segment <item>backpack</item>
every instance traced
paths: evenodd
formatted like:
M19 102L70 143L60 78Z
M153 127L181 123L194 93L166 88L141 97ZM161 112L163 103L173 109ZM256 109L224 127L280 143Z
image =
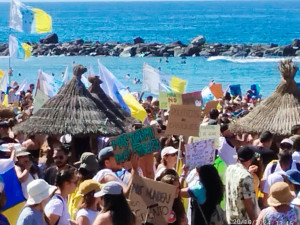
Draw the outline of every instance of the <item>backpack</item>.
M63 208L62 212L64 212L65 208L64 207L64 201L61 195L57 194L54 194L52 198L53 199L59 199L63 204ZM59 225L58 224L60 220L60 216L59 218L55 224L55 225Z

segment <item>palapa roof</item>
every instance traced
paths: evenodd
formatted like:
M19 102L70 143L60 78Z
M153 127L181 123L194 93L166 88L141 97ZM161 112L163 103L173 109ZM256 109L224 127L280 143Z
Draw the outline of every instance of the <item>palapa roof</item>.
M272 94L258 105L248 114L245 117L239 118L235 124L231 125L230 130L234 132L241 133L245 132L254 133L259 133L265 131L269 131L276 135L281 136L291 135L291 129L293 125L300 124L300 91L294 79L296 73L299 68L290 60L285 60L280 62L278 68L282 76L281 82L280 83Z
M120 105L112 100L103 90L99 85L103 82L98 78L100 77L92 75L88 77L88 80L91 84L88 89L94 98L94 100L99 108L101 108L106 114L109 119L113 121L117 125L125 128L127 132L132 131L132 125L137 121L133 118L130 115L126 110L122 109Z
M64 134L69 134L73 135L82 134L96 134L106 136L115 136L121 134L126 128L119 125L121 124L115 122L109 115L108 117L105 110L98 107L98 106L94 101L90 92L86 89L81 81L81 75L87 70L81 65L76 65L73 69L73 78L59 90L58 94L50 99L32 116L14 127L14 131L20 131L31 134L47 134L51 135Z

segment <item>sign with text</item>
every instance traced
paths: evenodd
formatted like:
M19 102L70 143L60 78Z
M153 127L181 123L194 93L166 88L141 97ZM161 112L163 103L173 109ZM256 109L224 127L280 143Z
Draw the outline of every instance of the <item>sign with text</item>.
M133 180L130 193L129 200L130 198L129 205L131 209L139 220L141 223L148 222L157 225L164 225L168 224L168 218L171 211L174 199L176 188L176 186L152 180L147 178L141 177L136 175Z
M197 142L185 145L185 164L189 166L190 170L196 168L194 167L210 164L212 165L214 162L215 156L214 139L210 139L208 140L204 140Z
M201 140L215 139L214 140L214 146L217 150L219 144L220 130L220 125L207 125L201 124L199 130L199 138L196 138L196 141Z
M159 92L159 105L160 109L169 109L170 107L170 105L174 104L181 105L182 103L182 94L180 93L172 92L168 92L162 91L164 92Z
M202 100L201 91L198 91L194 92L182 94L182 104L185 105L189 105L202 106L203 104Z
M129 159L132 152L136 153L140 156L146 155L146 154L160 150L161 146L159 141L156 137L156 130L152 127L151 126L144 128L140 129L128 134L122 134L116 138L111 138L111 143L114 150L115 160L116 158L117 163L122 162L123 162Z
M171 105L169 113L168 125L165 133L168 134L176 135L193 136L198 136L199 132L199 126L201 122L203 119L203 114L201 108L196 106L190 105Z

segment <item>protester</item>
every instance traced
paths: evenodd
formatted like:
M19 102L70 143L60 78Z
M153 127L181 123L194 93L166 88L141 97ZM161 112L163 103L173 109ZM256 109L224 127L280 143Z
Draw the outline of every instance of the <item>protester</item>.
M237 155L238 157L238 161L236 164L228 166L226 173L226 214L227 220L229 224L237 224L235 223L244 224L252 224L257 218L259 210L254 188L253 178L251 174L248 170L251 165L254 156L254 152L250 147L245 146L238 149Z
M16 154L16 159L17 159L15 167L16 174L21 184L23 195L25 199L28 199L27 187L30 182L38 178L38 174L33 165L33 162L31 161L29 156L31 155L28 151L24 150L20 151L19 150Z
M56 189L56 187L54 186L49 185L48 183L41 179L37 179L29 183L27 189L28 194L28 198L26 202L26 204L19 216L17 223L17 225L44 225L49 224L47 219L44 214L44 207L49 198L53 193Z
M60 171L57 172L56 181L57 190L54 195L46 205L45 208L45 213L51 225L69 225L70 214L69 214L67 206L67 199L69 194L73 193L76 188L78 180L78 179L75 172L75 168L67 168L67 169Z
M185 210L184 208L180 194L180 185L179 178L178 176L170 175L165 175L161 177L161 182L169 184L176 186L176 190L173 203L172 210L169 217L169 225L186 225L187 221Z
M100 191L100 187L101 187L99 183L90 179L84 181L79 185L79 189L78 193L83 196L83 197L79 206L79 210L77 212L76 217L76 221L78 225L91 225L95 219L97 215L99 210L99 205L98 207L99 202L99 198L95 198L94 195L96 192Z
M199 178L200 183L194 185L188 188L182 189L181 192L183 196L192 198L191 205L192 209L191 220L191 225L204 224L210 225L217 224L227 224L225 214L225 212L221 209L220 204L223 198L224 188L220 177L216 168L212 165L205 165L198 168L197 167L197 171Z
M100 191L94 194L95 198L100 198L100 203L102 210L97 216L93 224L94 225L136 225L140 224L131 210L123 194L122 187L119 182L111 181L103 185Z
M269 207L261 211L256 223L257 225L266 224L291 224L295 225L299 224L299 220L298 220L300 213L299 209L296 207L291 207L290 204L294 198L293 194L292 194L288 184L281 182L276 182L271 186L269 195L268 202Z
M165 147L161 152L161 155L162 161L160 165L158 165L155 175L155 179L157 179L165 169L175 169L175 167L177 160L178 150L171 146L167 146L169 147Z
M53 157L55 165L46 169L44 178L49 184L54 185L55 185L55 183L57 172L59 172L67 169L71 167L72 166L68 164L69 152L69 151L66 147L62 146L58 146L54 148L54 150Z

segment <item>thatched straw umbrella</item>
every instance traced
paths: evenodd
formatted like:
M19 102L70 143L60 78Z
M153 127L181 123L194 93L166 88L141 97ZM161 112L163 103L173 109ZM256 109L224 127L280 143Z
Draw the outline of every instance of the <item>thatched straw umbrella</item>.
M99 85L103 82L98 78L100 77L92 75L88 77L88 80L91 84L89 88L88 89L94 98L94 100L99 108L103 110L106 114L108 118L116 124L123 127L126 127L126 131L131 131L132 125L137 121L133 118L130 115L126 110L122 109L120 105L112 100L102 89Z
M237 122L230 127L230 130L234 132L241 133L245 132L252 133L259 133L265 131L269 131L278 136L286 136L291 134L291 129L293 125L300 124L300 91L294 79L296 73L299 68L290 60L285 60L280 62L278 68L282 76L281 82L280 83L272 94L258 105L248 114L244 117L237 120Z
M76 65L73 69L73 78L64 86L60 89L57 95L50 99L33 115L25 121L17 125L14 129L16 131L21 131L28 134L41 134L56 135L69 134L74 135L95 134L105 136L114 136L118 135L126 130L126 128L112 118L107 116L107 112L105 110L98 107L89 91L86 89L81 81L81 75L87 70L81 65Z

